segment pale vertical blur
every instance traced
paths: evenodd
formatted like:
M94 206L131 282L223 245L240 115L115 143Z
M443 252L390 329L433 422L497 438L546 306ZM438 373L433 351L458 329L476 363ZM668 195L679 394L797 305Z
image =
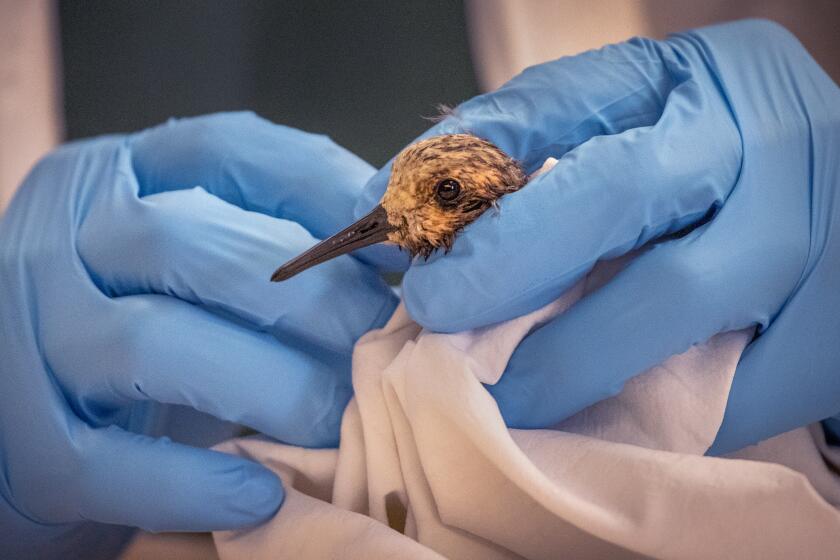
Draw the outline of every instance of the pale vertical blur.
M583 2L579 0L468 0L465 4L474 64L480 86L486 91L494 90L528 66L622 40L634 34L650 34L645 18L643 2L622 0Z
M51 0L0 0L0 212L5 207L17 186L34 163L61 140L62 135L57 44L57 31L55 27L55 6Z
M708 0L701 2L689 0L603 0L597 1L565 0L466 0L466 7L473 57L480 85L486 92L495 89L530 65L577 53L636 36L663 38L670 33L713 23L749 17L765 17L781 23L793 32L835 81L840 81L840 0L809 0L798 2L787 0Z

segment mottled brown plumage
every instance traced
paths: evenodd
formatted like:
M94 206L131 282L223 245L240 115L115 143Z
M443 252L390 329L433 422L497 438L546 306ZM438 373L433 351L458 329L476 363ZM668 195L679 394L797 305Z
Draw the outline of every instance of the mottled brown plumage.
M524 185L526 177L519 164L490 142L469 134L453 134L429 138L406 148L396 158L387 188L381 202L390 224L397 229L388 234L388 241L396 244L407 250L413 256L420 255L427 258L437 248L450 249L458 232L477 218L503 195L518 190ZM438 188L444 181L454 181L461 187L458 194L453 200L443 200L438 193Z
M470 134L451 134L428 138L404 149L395 159L388 185L380 204L370 214L277 269L272 277L273 281L285 280L310 267L350 251L378 242L393 243L408 251L412 257L419 255L427 258L437 249L450 250L459 231L476 219L502 196L520 189L528 179L520 165L492 143Z

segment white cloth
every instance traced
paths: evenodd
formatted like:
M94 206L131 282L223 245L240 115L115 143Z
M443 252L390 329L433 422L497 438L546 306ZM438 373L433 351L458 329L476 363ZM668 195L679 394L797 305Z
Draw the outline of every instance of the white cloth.
M423 331L400 307L384 329L366 334L355 347L353 369L354 397L344 415L340 450L306 450L259 439L240 439L225 443L219 449L256 459L281 475L288 495L277 515L264 525L245 531L216 533L214 537L221 559L262 558L418 558L489 559L536 558L826 558L840 550L840 514L827 502L838 503L838 478L824 460L835 458L818 431L799 429L741 452L746 459L703 457L720 425L734 369L751 332L722 333L628 382L620 395L595 405L550 430L507 430L492 398L480 383L497 381L518 341L538 323L565 310L612 275L621 263L602 263L584 280L548 307L505 324L450 336Z

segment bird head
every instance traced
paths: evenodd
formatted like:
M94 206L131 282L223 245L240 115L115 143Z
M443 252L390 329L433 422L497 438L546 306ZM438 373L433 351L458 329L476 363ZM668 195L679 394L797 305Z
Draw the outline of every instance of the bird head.
M526 183L526 176L520 165L492 143L470 134L450 134L429 138L407 147L396 157L385 193L380 203L366 216L277 269L272 277L273 282L285 280L310 267L362 247L381 242L396 244L414 257L419 255L427 258L437 249L450 250L457 234L477 218L503 195L520 189Z
M473 221L505 194L520 189L526 178L520 166L492 143L469 134L452 134L430 138L405 148L395 160L389 182L381 203L389 224L395 228L388 235L388 241L406 249L412 257L419 255L428 258L435 249L442 248L447 251L452 247L456 234Z

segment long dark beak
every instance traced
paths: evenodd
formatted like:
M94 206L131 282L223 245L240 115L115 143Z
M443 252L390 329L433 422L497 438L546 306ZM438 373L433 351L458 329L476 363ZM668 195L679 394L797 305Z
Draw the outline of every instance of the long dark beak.
M271 279L274 283L286 280L309 268L360 248L387 240L387 234L397 229L388 222L386 213L382 205L377 205L371 212L340 232L317 244L310 249L281 266L273 274Z

